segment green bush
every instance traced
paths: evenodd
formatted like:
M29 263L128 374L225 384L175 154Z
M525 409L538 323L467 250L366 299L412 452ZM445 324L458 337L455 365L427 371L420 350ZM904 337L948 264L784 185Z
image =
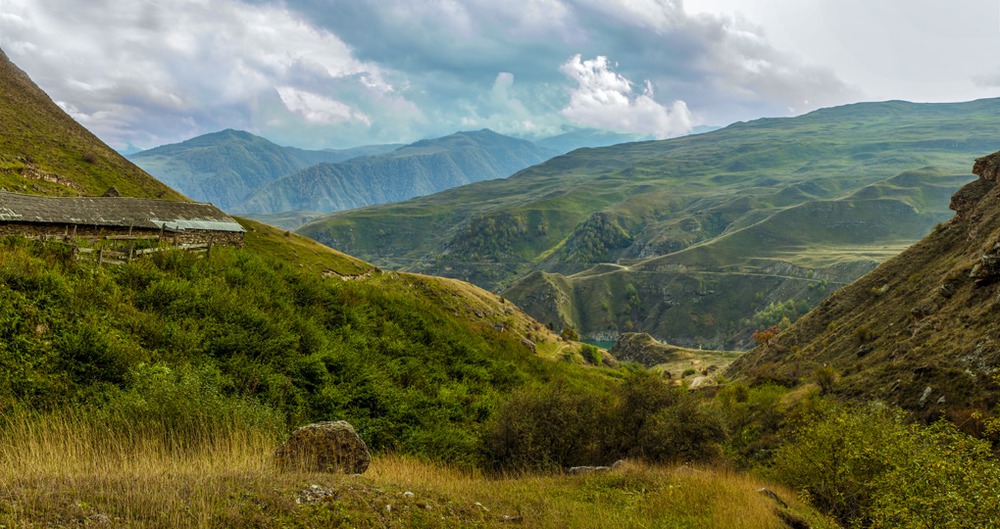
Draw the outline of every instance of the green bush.
M567 378L604 379L599 373L564 363L549 363L529 354L513 333L492 333L459 318L439 302L438 287L415 278L376 276L367 281L341 282L303 274L294 265L245 250L217 247L207 259L172 250L119 266L100 266L64 257L61 243L40 243L17 238L0 239L0 413L18 407L33 410L57 410L68 405L123 418L118 424L147 422L173 438L182 438L213 420L249 425L281 423L284 430L312 421L348 419L375 451L394 450L461 464L476 462L483 428L496 414L502 399L527 382Z
M708 461L718 458L721 452L720 444L725 438L725 429L720 418L704 406L698 396L667 383L658 375L645 371L628 374L610 396L561 384L519 392L504 405L484 439L484 454L488 467L509 470L564 468L581 465L605 465L622 458L638 458L653 462Z
M992 455L988 444L961 433L951 423L941 422L927 428L905 422L901 413L878 405L864 408L829 409L798 429L793 440L779 449L769 475L799 491L817 507L832 515L841 525L853 527L908 527L916 528L945 527L996 527L1000 510L1000 465Z
M588 344L583 344L581 351L583 357L589 364L600 366L602 363L602 356L600 350L595 346Z

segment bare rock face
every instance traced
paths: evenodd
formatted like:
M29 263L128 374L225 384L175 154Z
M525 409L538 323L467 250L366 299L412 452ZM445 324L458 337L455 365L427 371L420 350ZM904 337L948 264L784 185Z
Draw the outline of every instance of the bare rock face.
M370 456L367 446L350 424L344 421L328 421L307 425L296 429L288 440L275 451L276 460L280 466L301 471L358 474L365 473L370 463Z
M981 178L966 185L954 194L949 205L950 209L956 212L961 219L969 221L971 218L972 213L981 200L995 187L997 181L985 179Z
M973 173L984 180L992 181L996 182L1000 173L1000 152L981 157L976 159L973 168Z

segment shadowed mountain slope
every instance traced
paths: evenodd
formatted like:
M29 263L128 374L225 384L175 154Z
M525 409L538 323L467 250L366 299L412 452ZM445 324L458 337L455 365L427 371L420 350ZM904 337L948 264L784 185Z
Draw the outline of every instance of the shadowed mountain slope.
M355 157L394 150L398 145L373 146L342 150L307 150L281 146L247 132L230 129L200 136L177 144L166 145L129 155L129 159L167 184L200 201L210 202L223 209L230 210L244 201L253 193L273 181L319 163L341 161Z
M441 138L420 141L385 154L362 157L335 164L320 164L276 181L253 194L239 209L251 213L272 213L296 210L328 212L387 202L396 202L478 181L504 178L523 168L547 160L552 153L526 141L504 136L488 130L461 132Z

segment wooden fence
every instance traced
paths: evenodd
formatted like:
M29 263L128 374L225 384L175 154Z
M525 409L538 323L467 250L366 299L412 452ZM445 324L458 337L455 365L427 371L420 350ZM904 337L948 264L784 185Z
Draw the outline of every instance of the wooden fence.
M158 252L177 249L189 252L202 253L207 257L211 252L213 243L202 243L198 244L180 244L139 249L131 248L127 251L120 251L105 249L74 247L73 251L77 260L90 260L102 264L125 264L135 259L150 255ZM128 236L121 236L114 239L124 239Z

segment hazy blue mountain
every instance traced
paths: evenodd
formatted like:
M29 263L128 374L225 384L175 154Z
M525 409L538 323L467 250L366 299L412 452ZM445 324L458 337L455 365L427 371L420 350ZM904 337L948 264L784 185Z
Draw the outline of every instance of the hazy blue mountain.
M535 140L535 144L542 148L554 151L559 154L564 154L580 148L590 148L601 147L624 143L655 139L649 135L629 133L621 133L603 130L586 128L569 128L566 132L550 137Z
M341 161L358 156L393 150L398 145L369 146L352 149L315 151L281 146L247 132L230 129L200 136L177 144L166 145L129 155L131 161L165 183L196 200L210 202L228 211L247 198L250 194L276 179L319 163Z
M475 182L506 177L522 169L549 159L554 153L527 141L505 136L486 129L478 131L460 132L445 137L419 141L388 153L356 158L338 163L322 163L273 182L256 192L236 210L248 213L273 213L297 210L329 212L388 202L400 201Z

